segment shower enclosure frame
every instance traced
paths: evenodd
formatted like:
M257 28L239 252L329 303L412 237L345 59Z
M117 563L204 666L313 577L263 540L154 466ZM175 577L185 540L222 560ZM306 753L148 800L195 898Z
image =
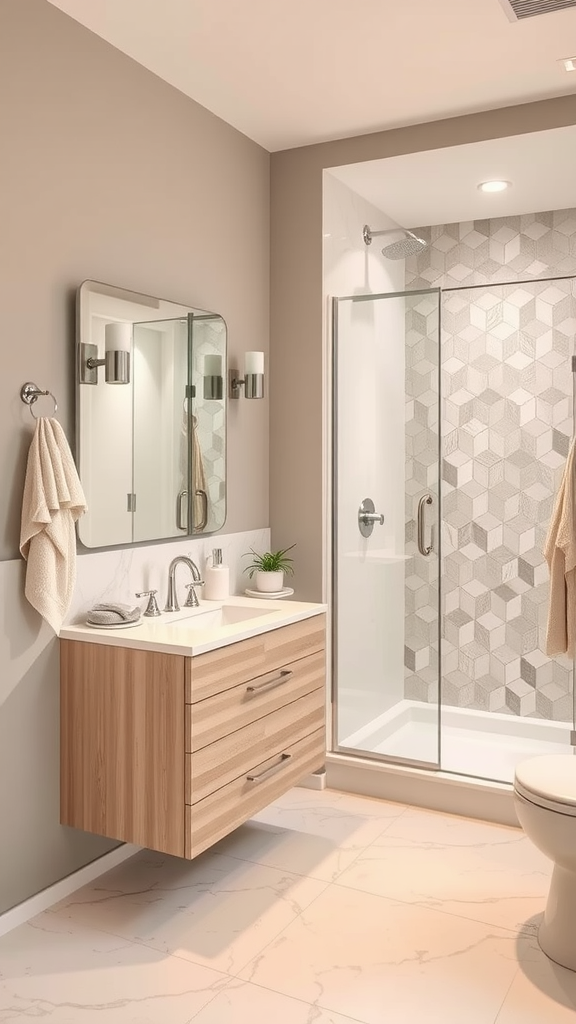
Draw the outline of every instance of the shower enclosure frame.
M327 421L330 433L330 443L328 459L331 475L329 490L332 508L329 545L330 563L329 591L332 605L331 626L332 677L331 696L331 747L328 753L330 763L349 758L360 765L369 761L382 768L414 770L416 776L429 775L439 780L460 779L465 783L511 790L509 783L452 769L444 769L442 765L442 714L444 707L442 700L443 668L442 657L443 610L441 525L443 501L441 471L442 445L443 441L441 407L443 399L441 387L442 362L441 358L442 300L445 294L485 289L491 286L506 287L550 283L558 281L576 281L574 274L558 274L544 277L490 282L473 285L454 286L447 288L415 289L358 295L333 296L330 301L331 321L329 332L329 381L330 409ZM438 529L437 533L438 583L438 705L437 709L438 749L438 764L413 759L348 747L338 742L338 708L339 702L337 646L338 642L338 511L336 502L338 491L338 308L339 301L357 302L399 298L436 293L439 297L438 310L438 348L439 354L437 371L439 423L438 430ZM576 659L573 659L572 692L572 723L567 722L573 752L576 756ZM572 401L573 437L576 437L576 350L569 358L572 377Z

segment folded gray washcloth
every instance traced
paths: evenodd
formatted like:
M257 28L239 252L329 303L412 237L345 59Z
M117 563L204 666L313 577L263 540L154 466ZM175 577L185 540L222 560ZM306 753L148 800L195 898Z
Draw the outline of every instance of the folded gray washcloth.
M131 606L119 603L101 603L94 606L87 614L87 621L92 624L109 625L124 623L135 622L139 620L141 612L139 606Z
M131 621L134 616L140 614L140 610L139 606L133 606L121 603L106 602L108 603L99 603L95 605L91 611L108 611L116 613L121 618L127 621Z

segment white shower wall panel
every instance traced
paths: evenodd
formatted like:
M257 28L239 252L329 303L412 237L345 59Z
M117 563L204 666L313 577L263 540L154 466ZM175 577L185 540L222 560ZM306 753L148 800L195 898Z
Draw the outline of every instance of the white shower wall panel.
M163 358L164 337L160 331L146 330L135 333L135 341L133 353L134 380L138 383L135 389L133 416L134 420L133 486L137 501L134 525L134 540L143 541L174 533L174 511L169 524L163 505L167 490L166 473L168 469L168 460L162 457L162 453L171 450L168 445L164 446L165 436L165 426L163 414L165 381Z
M393 379L403 373L403 362L398 351L393 359L395 340L403 337L403 309L385 303L343 303L339 323L338 388L339 428L337 505L338 517L337 571L338 575L338 660L340 680L352 696L343 709L343 727L348 727L347 715L357 717L358 703L372 715L381 714L403 697L404 613L403 609L404 557L403 487L404 467L402 381ZM383 526L376 524L369 539L361 536L358 524L358 506L364 497L370 497L385 518Z
M333 511L338 530L335 570L338 574L337 629L338 641L339 731L341 738L392 707L403 695L404 598L404 393L405 371L404 342L405 311L402 299L339 303L337 387L338 418L336 506ZM362 230L365 223L376 229L388 226L382 214L326 172L324 198L324 277L326 306L332 296L368 295L404 290L404 265L384 260L376 242L368 249L363 242ZM376 525L370 538L362 538L358 526L358 509L362 498L371 497L378 511L385 515L384 526Z

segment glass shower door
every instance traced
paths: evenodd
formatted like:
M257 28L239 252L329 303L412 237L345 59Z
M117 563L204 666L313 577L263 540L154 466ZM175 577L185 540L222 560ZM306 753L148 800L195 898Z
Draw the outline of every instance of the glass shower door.
M403 763L440 767L439 625L440 621L439 368L440 290L432 290L334 299L333 394L333 576L335 708L335 749Z

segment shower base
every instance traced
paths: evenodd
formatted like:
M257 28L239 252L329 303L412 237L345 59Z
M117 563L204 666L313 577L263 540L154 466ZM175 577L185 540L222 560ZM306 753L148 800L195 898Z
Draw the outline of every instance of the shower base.
M570 739L571 723L519 717L505 714L444 706L441 711L441 753L440 762L442 771L471 776L475 778L507 783L513 782L515 765L524 759L540 755L571 752ZM438 712L435 706L403 699L389 710L338 742L342 751L357 751L367 757L373 754L413 761L436 763L438 759Z

